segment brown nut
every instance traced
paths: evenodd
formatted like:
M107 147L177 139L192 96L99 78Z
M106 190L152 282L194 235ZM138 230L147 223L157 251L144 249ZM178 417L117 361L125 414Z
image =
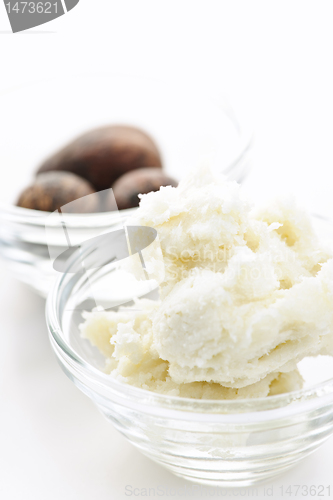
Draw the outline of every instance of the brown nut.
M151 138L143 131L134 127L117 125L119 126L107 126L90 131L82 135L45 161L39 169L38 173L55 170L62 170L74 173L86 179L94 186L97 191L108 189L120 176L133 169L145 167L162 167L162 161L157 147Z
M176 187L178 183L173 179L165 175L161 169L155 169L143 168L134 170L125 174L114 183L112 187L118 209L126 209L136 207L139 205L139 194L146 194L152 191L158 191L161 186L171 186ZM110 202L108 208L112 211L112 202Z
M30 209L52 212L73 201L78 200L75 204L75 207L66 207L66 213L72 212L79 213L89 213L99 211L97 195L88 198L78 199L95 192L92 186L85 180L74 174L67 172L48 172L38 175L34 183L23 191L18 199L17 206Z

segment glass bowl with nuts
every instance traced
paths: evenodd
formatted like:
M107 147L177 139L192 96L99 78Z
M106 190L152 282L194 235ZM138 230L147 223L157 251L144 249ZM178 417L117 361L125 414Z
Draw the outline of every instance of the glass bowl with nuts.
M226 98L212 99L191 85L137 77L91 75L50 79L24 85L0 94L1 106L0 131L2 139L0 160L5 176L0 186L0 256L18 279L27 284L41 295L46 296L57 274L51 257L55 248L58 255L72 245L76 245L118 226L129 211L135 210L139 202L139 194L158 190L161 186L176 185L183 175L201 163L208 163L213 170L225 173L228 178L241 182L248 173L250 166L249 154L252 144L252 133L244 118ZM56 211L65 212L66 217L52 217Z

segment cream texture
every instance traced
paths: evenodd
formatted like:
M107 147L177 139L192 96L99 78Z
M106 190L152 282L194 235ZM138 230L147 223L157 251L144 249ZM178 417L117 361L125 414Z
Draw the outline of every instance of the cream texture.
M154 277L154 268L160 284L160 302L139 298L131 308L121 308L116 312L86 312L85 322L81 327L82 334L107 357L107 371L119 380L146 389L165 394L194 398L225 399L267 396L301 388L303 382L295 366L303 357L333 353L333 263L331 251L320 244L313 230L310 218L290 200L275 201L266 209L256 210L242 196L238 185L213 176L209 170L201 170L181 182L177 188L165 187L158 192L143 195L134 219L129 223L156 228L165 268L162 276L158 256L146 251L145 258L150 266L150 277ZM137 265L130 270L142 277L142 269Z

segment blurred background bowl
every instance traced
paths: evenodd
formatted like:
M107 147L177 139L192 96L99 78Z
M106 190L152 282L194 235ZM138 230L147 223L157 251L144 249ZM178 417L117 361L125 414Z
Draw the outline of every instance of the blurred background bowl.
M192 169L202 164L208 164L214 171L223 172L230 179L242 182L250 168L249 154L252 144L252 133L244 116L223 95L215 99L196 89L192 82L188 84L125 76L77 76L64 79L49 79L9 90L0 96L1 107L0 126L1 142L0 163L5 174L0 185L0 255L19 280L28 284L42 296L46 296L56 276L49 254L48 244L58 248L58 254L68 248L61 221L50 220L49 213L19 208L15 204L21 191L30 184L38 167L42 161L78 135L90 129L109 124L126 124L140 127L151 135L160 148L165 172L178 180ZM79 243L119 225L126 211L86 215L66 215L66 224L73 244Z

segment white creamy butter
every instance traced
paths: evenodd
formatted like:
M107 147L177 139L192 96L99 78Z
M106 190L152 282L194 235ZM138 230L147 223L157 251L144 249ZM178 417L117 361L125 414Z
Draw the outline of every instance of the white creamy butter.
M82 335L98 347L107 358L107 368L111 375L124 382L156 392L179 396L198 398L223 399L266 396L300 388L303 383L295 364L305 357L333 353L333 253L321 245L312 228L310 219L289 200L274 202L264 210L254 210L249 202L242 198L238 185L213 176L209 170L196 173L181 182L177 188L166 187L157 192L142 196L140 206L131 224L149 226L157 229L165 267L165 274L160 287L160 302L138 300L133 311L123 308L116 312L93 312L86 315L86 321L81 327Z

